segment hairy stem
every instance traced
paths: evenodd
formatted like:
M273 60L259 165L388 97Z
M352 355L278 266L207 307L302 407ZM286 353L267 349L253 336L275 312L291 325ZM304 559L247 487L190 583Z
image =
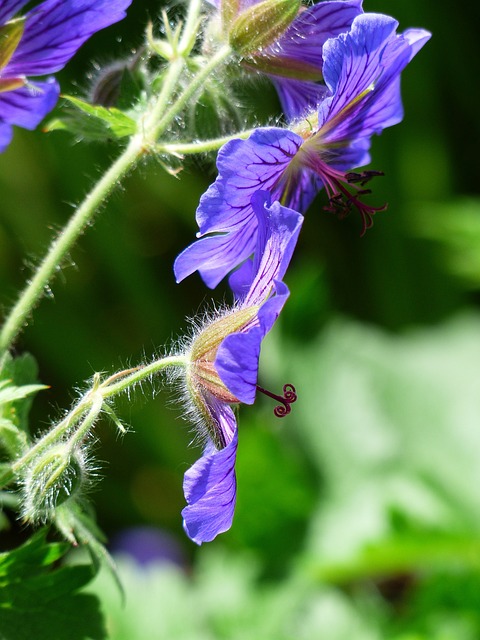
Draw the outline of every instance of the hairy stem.
M0 486L5 486L15 479L18 473L38 455L54 444L69 438L72 444L76 444L88 435L101 411L106 400L121 394L169 367L186 367L186 356L169 356L144 365L115 374L101 383L98 374L94 377L94 384L82 397L62 421L56 425L48 432L20 458L13 463L8 471L4 471L0 479Z
M93 219L97 211L123 179L135 166L141 156L154 149L159 136L163 134L202 85L205 80L230 54L230 48L225 46L198 72L175 100L171 102L185 65L185 58L180 56L171 61L160 93L148 110L140 124L138 133L131 138L127 147L88 194L67 224L50 246L49 250L6 318L0 332L0 361L25 325L30 314L43 295L44 291L75 243ZM201 0L192 0L182 39L187 55L189 43L194 35L192 30L197 28Z
M184 155L211 152L219 149L228 142L235 139L246 139L250 137L254 130L255 129L249 129L225 136L207 140L199 140L191 143L186 142L158 144L155 149L161 153Z

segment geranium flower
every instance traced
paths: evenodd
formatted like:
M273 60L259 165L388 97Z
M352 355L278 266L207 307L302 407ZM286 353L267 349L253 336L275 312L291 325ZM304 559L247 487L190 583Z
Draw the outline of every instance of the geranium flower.
M96 32L122 19L132 0L47 0L28 12L22 17L14 18L18 11L27 4L27 0L0 0L0 153L7 147L12 137L12 125L33 130L58 101L59 87L55 79L50 77L42 81L31 81L30 77L43 76L60 71L87 39Z
M222 33L228 33L242 44L243 66L251 70L266 74L276 87L283 110L288 118L298 117L316 105L326 89L319 83L322 79L322 49L327 40L349 30L354 18L362 12L362 0L325 0L309 7L302 7L299 0L242 0L235 2L228 0L207 0L217 8Z
M275 322L289 294L288 289L282 280L292 255L303 219L300 214L275 202L271 205L268 194L260 192L253 196L252 207L258 218L257 246L253 261L246 262L230 279L237 301L232 309L215 320L208 322L192 341L189 353L189 364L186 371L185 384L190 402L190 414L195 414L206 444L202 457L185 473L184 490L187 504L182 513L186 532L197 544L211 540L218 534L227 530L232 522L236 496L235 462L238 438L236 418L232 406L240 403L253 404L258 389L282 403L275 410L276 415L286 415L296 397L294 388L289 385L284 386L285 397L279 397L257 386L259 356L262 341Z
M289 129L273 127L257 129L248 140L231 140L220 150L217 161L219 175L201 199L197 212L200 239L187 248L176 260L175 271L178 282L197 269L208 286L215 287L222 278L253 252L257 234L257 221L251 205L252 195L259 189L268 191L272 198L293 209L304 212L318 191L324 186L330 201L327 209L344 216L354 207L362 214L364 230L372 225L372 215L378 210L365 204L362 197L369 193L363 186L376 172L353 173L352 169L370 163L369 150L372 136L401 121L403 114L400 92L400 73L431 35L422 29L411 29L400 35L396 34L398 24L392 17L376 14L363 14L354 19L350 32L329 40L324 46L323 74L330 94L320 102L318 110L302 121L293 122Z

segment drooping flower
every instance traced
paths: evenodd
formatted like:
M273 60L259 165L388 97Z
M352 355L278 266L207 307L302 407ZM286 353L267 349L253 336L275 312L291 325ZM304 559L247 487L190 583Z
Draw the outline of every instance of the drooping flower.
M15 15L27 4L27 0L0 0L0 152L4 151L12 137L14 125L33 130L58 101L59 87L53 76L41 81L31 81L31 77L50 75L62 69L85 41L96 32L122 19L132 0L46 0L20 18Z
M230 528L233 517L236 495L235 463L238 439L236 418L232 406L240 403L253 404L258 389L282 403L275 411L276 415L285 415L296 397L294 388L289 385L284 386L285 397L276 396L257 386L259 356L262 341L275 322L289 294L288 289L282 280L292 255L303 219L300 214L275 202L271 204L268 194L259 192L253 196L252 207L258 217L257 247L253 261L247 261L231 278L231 285L237 301L233 309L207 324L192 341L185 380L193 411L197 414L207 443L202 456L185 474L184 489L187 505L182 512L185 529L190 538L198 544L208 541Z
M301 5L301 0L207 0L217 8L217 19L221 36L229 39L232 45L242 56L242 65L250 70L266 74L271 79L277 90L284 113L291 119L304 114L310 108L315 107L325 90L322 80L322 49L327 40L349 30L354 18L362 13L362 0L323 0L308 8Z
M363 14L354 19L351 31L328 41L324 46L323 74L330 94L320 102L318 110L302 121L295 121L288 129L273 127L257 129L248 140L231 140L220 150L217 161L219 175L201 199L197 210L198 240L180 254L175 263L175 272L178 281L198 270L207 285L213 288L229 272L249 256L254 250L257 233L257 221L251 206L252 195L259 189L268 191L272 198L293 209L304 212L320 189L324 186L330 202L327 209L344 216L354 207L362 214L364 230L372 225L372 215L378 210L365 204L362 198L370 192L363 187L377 172L356 173L351 170L370 163L369 150L372 136L401 121L403 114L400 92L400 73L431 35L422 29L410 29L402 34L395 34L398 24L392 17L376 14Z

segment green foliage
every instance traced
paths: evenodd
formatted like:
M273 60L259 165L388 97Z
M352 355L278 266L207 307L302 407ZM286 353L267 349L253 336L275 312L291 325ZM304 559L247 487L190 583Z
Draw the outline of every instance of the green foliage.
M0 370L0 453L7 454L11 459L19 456L25 448L29 439L28 414L34 394L43 389L48 388L44 385L35 384L37 376L37 365L31 354L25 354L16 358L6 355Z
M40 640L100 640L106 638L97 600L94 596L78 593L79 589L89 582L95 573L92 565L57 566L70 546L64 543L46 543L45 538L45 531L40 531L22 546L11 552L0 554L0 639L5 640L25 640L33 638Z
M242 640L253 638L265 640L308 640L319 637L328 630L327 640L381 640L374 620L369 620L363 606L353 602L339 590L316 586L298 575L275 585L258 582L258 567L251 557L208 550L202 557L192 577L174 565L153 565L143 569L126 560L119 559L119 572L127 593L124 607L105 575L100 575L93 585L94 594L101 594L110 640L143 640L150 638L161 640Z
M46 126L46 131L56 131L61 130L68 131L80 139L95 140L101 141L111 138L119 139L133 135L137 129L136 121L120 109L113 107L104 107L100 105L92 105L78 98L71 96L62 96L66 101L75 108L68 111L68 115L50 121Z
M415 233L433 242L437 251L436 256L441 269L456 276L467 287L476 289L480 288L480 200L464 198L458 201L434 203L424 203L412 212L412 228Z

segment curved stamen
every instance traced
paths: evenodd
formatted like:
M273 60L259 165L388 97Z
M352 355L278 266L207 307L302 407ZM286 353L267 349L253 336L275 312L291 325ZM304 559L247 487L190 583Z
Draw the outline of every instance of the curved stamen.
M256 386L257 390L271 398L281 403L280 405L275 407L274 414L277 417L283 417L289 414L291 410L291 404L297 400L296 388L291 384L286 383L283 388L283 396L275 394L257 385Z

